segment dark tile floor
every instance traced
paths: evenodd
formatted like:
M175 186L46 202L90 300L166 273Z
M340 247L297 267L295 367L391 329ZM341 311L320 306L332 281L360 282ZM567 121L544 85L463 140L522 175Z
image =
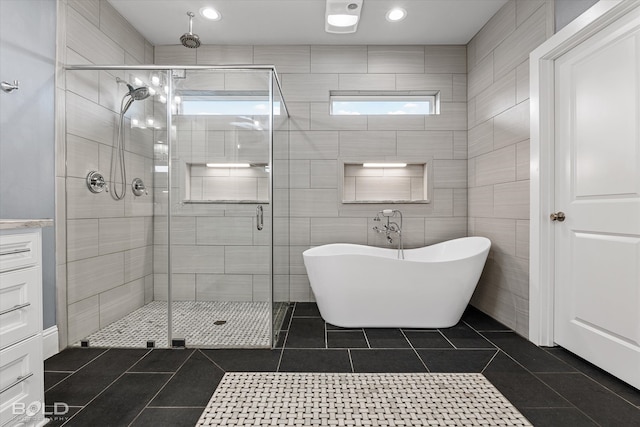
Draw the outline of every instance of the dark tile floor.
M536 426L640 426L640 392L561 348L539 348L475 309L469 308L460 323L453 328L438 330L403 329L346 329L327 324L321 319L315 303L299 303L287 314L279 348L272 350L210 350L178 349L172 350L69 348L45 361L45 398L52 421L49 426L194 426L225 372L233 371L329 372L480 372ZM70 408L67 414L55 415L53 408L56 402L66 403Z

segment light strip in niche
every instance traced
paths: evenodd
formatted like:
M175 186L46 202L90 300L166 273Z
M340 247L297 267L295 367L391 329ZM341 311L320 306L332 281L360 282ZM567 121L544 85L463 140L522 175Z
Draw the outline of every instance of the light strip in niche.
M247 163L207 163L206 166L212 168L247 168L251 167L251 164Z
M362 165L363 167L374 168L402 168L407 166L407 163L363 163Z

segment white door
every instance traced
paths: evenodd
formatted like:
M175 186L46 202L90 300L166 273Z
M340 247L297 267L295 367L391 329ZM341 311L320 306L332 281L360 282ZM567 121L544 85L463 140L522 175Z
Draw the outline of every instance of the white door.
M564 213L567 219L555 222L555 302L554 339L556 343L577 354L640 389L640 14L637 9L555 60L555 145L555 209Z

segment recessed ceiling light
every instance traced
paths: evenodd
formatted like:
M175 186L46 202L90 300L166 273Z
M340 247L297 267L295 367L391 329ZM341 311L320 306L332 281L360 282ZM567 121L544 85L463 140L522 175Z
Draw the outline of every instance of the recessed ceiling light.
M395 22L403 20L406 17L407 13L405 9L401 8L394 8L390 10L389 10L386 15L386 19L391 22Z
M221 14L215 9L211 7L205 7L201 9L200 10L200 14L204 17L210 20L216 20L216 21L221 19Z

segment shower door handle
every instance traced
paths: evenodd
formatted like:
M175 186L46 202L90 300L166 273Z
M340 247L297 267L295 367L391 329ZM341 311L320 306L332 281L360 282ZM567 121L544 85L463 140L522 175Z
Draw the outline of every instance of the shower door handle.
M256 209L256 213L257 229L259 231L263 229L263 224L264 226L263 219L263 209L262 205L258 205Z

